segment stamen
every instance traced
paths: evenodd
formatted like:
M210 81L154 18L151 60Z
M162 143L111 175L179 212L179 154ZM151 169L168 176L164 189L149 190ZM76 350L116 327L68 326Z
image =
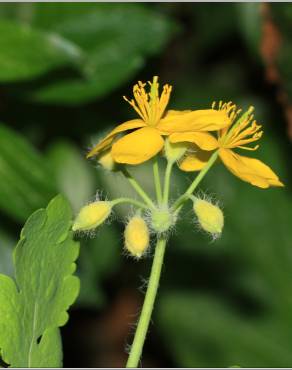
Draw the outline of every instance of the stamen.
M254 107L251 106L230 128L230 126L220 131L218 140L221 146L227 148L234 148L238 147L242 149L249 150L255 150L258 148L258 144L254 147L249 147L245 146L245 145L256 141L260 139L264 131L260 131L262 126L257 124L252 113L254 111ZM241 110L236 110L236 106L230 102L222 106L228 110L229 116L232 125L232 123L241 112Z
M238 148L239 148L250 151L254 151L258 149L259 147L259 145L255 145L257 146L252 147L238 146Z
M228 141L230 144L234 142L234 141L238 141L248 136L254 136L261 128L261 126L256 124L255 120L250 127L245 128L247 124L241 125L244 127L239 127L236 129L234 131L230 137ZM249 123L249 121L246 122Z
M124 96L124 100L128 102L134 109L146 124L153 126L157 125L157 124L162 117L168 104L172 88L170 85L164 85L162 93L159 99L159 88L158 77L154 76L152 82L148 81L148 85L150 86L150 93L145 92L145 88L146 84L140 81L133 87L133 91L134 99L129 100Z
M256 141L259 140L262 135L263 132L260 132L258 136L256 133L253 137L245 139L239 140L237 140L231 143L228 143L228 145L226 145L226 147L231 148L237 147L242 145L245 144L251 143Z
M129 100L126 96L123 96L123 99L130 104L142 119L143 120L144 120L144 116L143 115L139 109L136 105L134 100L133 99Z
M218 104L214 101L211 106L212 109L223 110L224 110L229 117L230 121L230 125L233 122L237 115L237 114L241 112L241 110L236 111L236 105L232 102L231 101L223 103L223 102L221 99ZM218 105L218 108L215 107Z
M252 112L254 108L252 107L250 107L247 112L244 113L235 123L228 132L224 138L222 136L222 140L226 145L230 140L233 141L234 137L238 135L240 131L248 125L253 117L252 115L251 117L251 112Z

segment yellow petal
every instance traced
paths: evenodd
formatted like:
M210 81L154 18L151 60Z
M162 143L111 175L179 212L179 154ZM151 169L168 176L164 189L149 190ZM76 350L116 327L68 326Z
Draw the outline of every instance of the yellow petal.
M230 119L225 111L221 110L209 109L204 110L184 111L179 113L176 111L167 112L166 116L162 119L160 121L156 127L163 133L167 133L196 131L208 131L219 130L225 127L230 124Z
M115 161L119 163L134 164L139 164L144 162L156 155L163 147L164 141L159 133L155 128L149 127L144 127L129 134L124 136L113 144L112 149L112 155Z
M192 110L168 110L166 114L168 117L172 116L179 115L187 113L192 112Z
M223 162L226 166L234 175L238 177L244 181L248 182L255 186L262 188L267 188L271 186L284 186L275 173L266 165L257 159L238 155L234 152L228 149L220 149L219 155Z
M187 172L194 171L198 171L202 169L206 165L212 154L212 152L208 151L204 151L199 149L194 153L191 153L187 154L181 162L180 161L179 168L182 170Z
M171 143L185 142L190 142L195 144L201 148L203 150L208 150L206 151L214 150L218 148L218 143L216 139L212 135L205 132L185 132L181 133L174 133L169 136L169 139Z
M96 155L102 150L111 144L115 136L119 133L129 130L142 127L146 125L145 124L142 120L138 119L132 119L134 120L127 121L119 125L114 129L103 139L96 145L93 148L87 155L87 159Z

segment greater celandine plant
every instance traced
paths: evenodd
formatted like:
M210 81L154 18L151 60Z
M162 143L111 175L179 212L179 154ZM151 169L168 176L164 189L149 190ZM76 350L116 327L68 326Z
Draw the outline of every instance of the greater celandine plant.
M136 212L126 225L124 236L125 249L136 259L143 257L150 248L150 233L155 235L156 243L150 276L144 302L126 367L138 367L158 288L167 240L181 210L185 203L191 201L197 221L201 228L213 237L220 236L224 223L224 216L218 205L193 193L200 182L219 158L233 174L244 181L261 188L268 188L272 186L284 186L276 174L266 165L257 159L240 155L234 150L239 149L255 151L259 145L252 147L248 145L261 139L263 131L254 119L252 106L244 114L232 102L213 104L211 109L178 111L174 110L166 110L172 89L170 85L164 85L160 96L158 77L154 77L152 82L144 83L139 81L133 88L134 99L129 100L124 97L137 113L139 117L119 125L95 146L88 154L88 158L96 157L98 162L106 170L121 171L142 199L120 198L113 200L98 200L82 208L73 225L73 231L90 231L102 224L110 215L114 206L125 202L136 207ZM153 176L157 199L152 199L132 175L128 172L127 165L138 165L149 160L153 160ZM172 167L177 164L182 171L199 171L190 186L174 201L169 201ZM161 182L157 158L161 154L166 160L163 185Z

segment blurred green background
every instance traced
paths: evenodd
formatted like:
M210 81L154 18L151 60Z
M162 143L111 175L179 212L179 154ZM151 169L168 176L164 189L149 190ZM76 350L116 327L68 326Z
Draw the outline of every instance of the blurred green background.
M240 181L219 165L208 174L201 186L202 191L219 200L224 208L226 222L222 238L212 243L208 236L197 233L191 209L186 209L177 226L167 250L159 294L141 365L147 367L292 367L292 205L291 201L292 75L292 4L236 3L59 3L1 3L0 12L0 272L11 274L11 250L27 217L36 209L44 206L59 191L69 198L75 212L98 193L111 198L132 193L120 174L104 174L95 164L84 159L85 153L107 130L133 117L134 113L122 99L123 95L131 96L133 84L138 80L148 80L158 74L162 83L170 83L174 86L170 107L174 109L208 108L213 100L231 100L244 108L254 104L258 121L264 125L265 134L259 150L254 154L272 167L286 185L284 189L262 190ZM62 330L65 367L123 367L126 360L125 349L130 342L142 301L151 262L149 257L138 262L123 256L122 231L130 209L120 207L115 214L115 220L99 229L94 238L83 237L78 270L81 281L81 294L70 313L70 321ZM173 182L173 196L177 196L190 183L192 176L176 170ZM132 169L149 191L153 191L149 165Z

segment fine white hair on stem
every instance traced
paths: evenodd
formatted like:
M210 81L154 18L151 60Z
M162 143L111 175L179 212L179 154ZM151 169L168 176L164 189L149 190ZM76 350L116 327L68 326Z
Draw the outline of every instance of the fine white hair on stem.
M142 277L140 277L141 283L141 284L138 289L141 293L145 294L148 286L149 280L149 279Z
M157 231L152 225L153 220L152 219L153 215L153 211L151 209L147 209L145 212L145 219L149 227L150 232L151 236L159 237L162 236L168 239L172 233L172 232L177 220L177 216L172 213L171 212L169 205L162 205L158 206L157 204L157 210L163 212L169 212L170 217L174 219L171 220L173 221L169 228L165 231L161 232Z
M140 316L141 310L140 306L136 313L128 315L129 319L129 325L128 323L129 329L129 330L127 338L125 340L124 350L128 355L130 353L132 345L128 343L128 337L134 335L138 324L138 320ZM134 321L131 320L135 319L134 320Z

